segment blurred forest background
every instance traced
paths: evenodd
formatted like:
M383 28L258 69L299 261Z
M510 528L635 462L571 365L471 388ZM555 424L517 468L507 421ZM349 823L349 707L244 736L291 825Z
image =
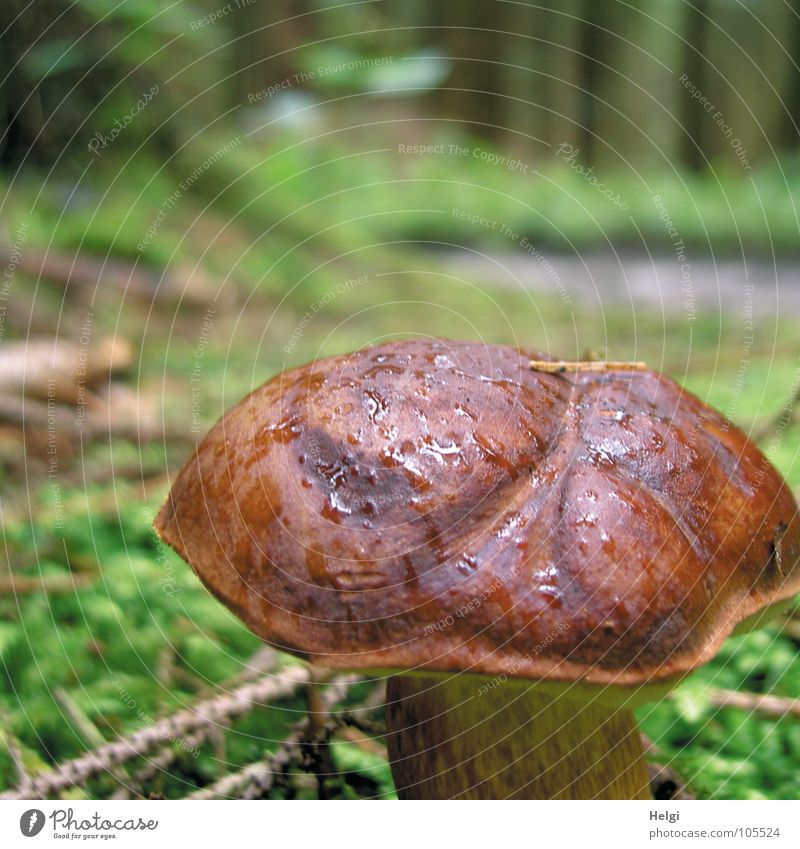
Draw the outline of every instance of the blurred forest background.
M75 798L221 796L388 798L394 795L381 734L381 684L344 678L322 688L291 660L264 649L155 538L150 525L175 472L223 410L283 368L402 335L427 334L535 346L572 359L593 351L617 359L646 359L718 408L754 438L799 493L800 335L800 0L565 0L561 2L210 0L4 0L0 14L3 67L0 71L0 395L0 788ZM721 655L660 704L638 710L663 796L683 792L706 798L796 798L800 792L800 615L792 611L768 629L729 640ZM305 719L308 702L338 709L322 729Z

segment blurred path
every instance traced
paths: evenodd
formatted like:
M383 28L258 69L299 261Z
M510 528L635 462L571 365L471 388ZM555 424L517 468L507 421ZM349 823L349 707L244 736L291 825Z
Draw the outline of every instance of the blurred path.
M533 292L554 295L590 306L619 307L663 311L667 314L687 313L693 309L706 312L751 310L754 316L800 316L800 260L793 257L776 260L759 259L746 263L728 258L715 262L709 259L680 261L670 256L649 258L640 254L587 254L579 256L515 252L477 252L462 250L449 250L442 255L448 272L471 279L478 277L485 285L516 287L520 285Z

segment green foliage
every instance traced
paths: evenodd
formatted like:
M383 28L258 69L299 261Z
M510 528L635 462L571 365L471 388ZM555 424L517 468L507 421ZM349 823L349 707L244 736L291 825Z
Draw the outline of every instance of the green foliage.
M547 346L554 351L572 351L578 326L582 344L613 348L614 358L643 358L662 367L746 430L780 413L797 367L792 355L775 354L770 340L797 338L798 320L781 315L751 349L743 372L738 346L719 341L743 338L741 316L703 312L695 323L643 311L632 323L629 311L574 303L567 309L556 295L487 287L478 274L451 275L408 242L418 239L513 251L519 249L508 237L452 216L452 209L473 211L551 246L589 245L602 227L616 243L635 242L637 228L653 244L665 244L666 234L650 195L660 193L686 242L733 245L737 231L754 245L789 244L794 194L786 194L779 169L759 171L750 182L653 174L645 185L621 175L606 178L631 206L630 216L617 213L589 182L556 163L521 176L471 155L401 156L396 151L355 152L336 140L304 141L281 134L252 137L216 161L170 208L153 239L139 248L157 212L185 178L242 130L236 125L228 135L206 136L165 163L150 154L99 160L81 184L18 182L10 203L29 223L28 242L132 259L158 271L195 263L233 292L236 309L219 309L203 360L201 427L209 427L225 408L279 369L407 332ZM0 598L0 702L30 770L74 756L87 748L53 694L63 688L106 738L135 730L231 681L260 643L203 588L180 558L158 546L150 526L165 489L127 488L98 474L96 483L62 485L63 526L55 527L56 491L30 477L35 521L4 517L3 542L16 575L34 577L94 574L94 581L67 592ZM671 700L638 710L644 731L702 796L723 798L796 797L800 735L795 719L778 722L709 704L709 686L797 695L800 679L796 641L768 630L731 640L715 660L681 686ZM167 418L186 425L199 317L170 303L146 315L126 301L126 331L135 336L145 326L137 388L168 400ZM226 769L250 763L279 744L304 707L292 700L245 716L224 737ZM384 759L349 742L336 741L331 752L342 775L331 791L343 797L390 796L393 788ZM185 457L189 449L115 442L85 446L80 464L89 472L139 466L161 472ZM184 753L153 790L171 799L221 776L219 755L207 744L196 758ZM794 430L764 444L793 487L800 488ZM295 350L282 348L303 317L345 278L367 273L370 280L325 302ZM70 325L72 305L41 283L36 307ZM97 328L114 333L122 293L103 291L109 309L97 313ZM15 782L6 747L0 745L0 787ZM108 796L112 783L98 778L88 792ZM464 138L469 150L489 150L486 143ZM11 481L1 481L3 495L14 490Z
M53 529L46 486L42 488L42 512L36 522L5 522L5 544L33 565L14 570L25 575L63 575L78 563L95 562L96 582L72 592L0 598L0 703L32 769L79 754L86 748L52 694L57 687L65 689L107 738L141 727L235 676L260 644L237 619L205 591L181 559L159 547L149 524L164 491L152 492L144 505L138 492L97 483L67 497L63 529ZM798 794L796 770L800 741L796 720L776 721L710 705L705 694L710 686L792 695L800 691L800 665L796 642L769 629L730 640L715 660L683 684L672 699L638 710L643 729L702 796L722 798L791 798ZM245 717L225 737L228 764L249 764L279 743L302 710L302 704L289 702ZM737 395L734 420L746 426L757 416L779 410L792 364L755 357ZM356 346L378 330L406 326L415 315L432 333L446 333L450 317L420 317L414 297L424 295L424 281L403 288L409 303L395 303L392 314L370 311L327 343L342 351ZM345 797L392 795L387 764L347 742L336 742L332 753L343 776L335 792ZM242 372L241 391L281 366L281 356L266 348L261 368L254 369L251 350L240 347L229 353L232 360L210 350L203 372L210 386L226 381L230 372ZM160 778L157 791L174 798L219 776L219 765L210 749L203 748L200 757L180 757L170 778ZM692 371L690 388L725 409L738 362L723 363L706 372ZM509 329L488 322L486 293L458 288L462 312L500 342ZM774 458L797 487L800 483L794 454L788 446ZM511 316L524 312L524 296L494 293ZM165 366L179 375L185 352L179 344L171 344ZM15 780L6 752L0 746L0 783L6 787ZM354 301L335 305L323 325L335 324L354 307ZM716 350L715 330L699 327L694 339L708 339L710 351ZM110 785L98 779L89 790L98 795L109 793ZM557 321L557 309L542 304L549 323ZM164 366L163 351L157 351L154 370ZM114 455L123 456L131 449L119 444ZM106 463L102 451L87 463Z
M734 799L796 799L800 790L796 764L800 755L800 728L796 719L789 716L780 720L766 718L755 712L714 707L709 700L710 688L738 689L758 693L767 692L792 698L800 691L800 658L797 641L781 635L774 629L767 628L742 637L730 638L715 659L680 686L672 698L657 705L640 708L637 713L642 729L664 753L658 762L671 764L702 798Z
M574 254L606 246L673 255L675 238L684 241L689 259L748 249L768 255L797 249L800 161L790 123L779 109L746 141L754 169L744 171L714 123L691 130L704 168L689 172L682 127L657 122L658 96L676 116L691 102L676 80L650 82L639 45L654 38L647 22L671 20L663 1L650 17L620 7L596 30L594 12L578 25L570 15L501 3L488 27L483 4L461 4L462 32L433 4L308 2L309 14L282 21L287 4L254 3L198 26L224 4L149 0L46 0L16 17L8 34L0 192L9 223L27 222L27 245L130 261L164 285L196 266L221 289L215 321L202 362L201 431L241 396L280 369L407 332L537 346L575 354L577 327L582 347L613 348L614 359L643 358L668 372L747 431L779 416L797 371L796 350L775 350L773 341L800 336L798 319L780 315L743 356L741 315L704 311L696 321L583 303L564 304L556 294L488 286L476 270L454 275L431 248L457 246L526 258L522 238L549 252ZM0 457L3 548L9 570L32 581L75 577L73 589L0 596L0 708L0 790L16 782L8 747L19 745L26 768L34 773L87 749L55 694L63 690L106 738L132 732L230 682L261 643L204 590L184 561L158 544L150 525L166 486L127 486L123 469L151 475L173 470L190 448L115 441L84 445L55 488L32 460L13 481ZM711 705L710 687L798 696L800 683L797 639L768 629L728 641L718 657L662 703L638 710L643 729L701 796L720 798L797 798L800 725ZM102 281L93 304L96 332L123 333L141 350L133 380L143 397L166 399L165 419L187 429L200 320L175 297L147 303ZM181 756L152 786L153 792L176 798L276 749L305 707L291 698L243 717L215 744ZM86 306L78 292L18 273L4 334L24 339L23 310L30 302L36 328L79 328ZM747 66L722 69L710 60L698 69L697 85L744 131L768 104L770 86ZM330 752L341 775L327 790L346 799L394 794L387 764L375 749L337 739ZM796 42L796 25L786 4L755 4L757 16L730 2L745 30L740 41L757 59L763 47L748 40L761 32ZM653 57L665 69L692 65L696 39L727 46L728 32L721 24L699 34L695 16L679 20L671 56ZM773 427L762 444L795 491L800 490L796 424L784 432ZM561 138L575 138L574 118L595 141L569 165L559 147ZM653 132L665 152L644 174L638 124ZM569 46L591 45L573 81L586 103L570 105ZM515 93L485 115L485 97L452 97L474 88ZM796 83L774 41L768 62L790 94ZM92 153L89 139L109 136L119 121L125 130ZM627 72L640 67L645 89L627 90ZM113 782L98 777L88 795L109 796ZM312 318L295 348L283 347L310 314ZM288 88L257 99L248 95L288 80ZM369 282L338 292L341 281L363 275ZM543 83L556 62L565 85ZM136 102L157 86L157 94L141 109ZM521 64L513 75L495 57ZM756 86L756 97L739 97L745 85ZM597 183L625 204L612 203Z

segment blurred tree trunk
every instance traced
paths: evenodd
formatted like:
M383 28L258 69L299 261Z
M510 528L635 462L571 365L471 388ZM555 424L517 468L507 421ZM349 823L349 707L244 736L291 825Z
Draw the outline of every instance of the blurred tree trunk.
M305 14L309 9L309 3L304 0L270 0L242 6L232 18L237 38L231 51L236 73L233 88L234 102L247 102L248 95L290 78L299 71L308 69L302 67L302 52L299 48L311 39L313 16Z
M543 21L544 13L532 3L514 5L508 4L498 8L498 25L509 34L502 36L501 64L498 70L499 87L506 97L502 105L503 121L509 145L522 151L528 151L539 146L535 140L544 139L546 128L546 115L543 107L546 100L546 77L542 74L547 71L544 66Z
M716 108L708 116L705 138L707 148L727 163L742 165L742 154L751 162L757 159L771 158L770 145L780 150L780 131L784 125L785 108L780 101L790 93L792 77L798 73L791 63L791 40L796 19L791 7L781 0L769 0L741 5L725 0L712 0L707 54L709 69L707 95ZM744 153L737 156L737 139Z
M609 7L614 13L603 17L607 26L613 30L614 37L608 60L609 68L601 69L598 97L606 103L599 103L596 130L601 140L597 147L597 160L619 165L625 160L633 162L637 168L650 165L663 167L677 158L681 145L681 130L679 116L680 72L676 73L683 53L681 38L685 30L687 6L682 0L634 0L633 4L614 1Z
M441 27L441 42L453 63L453 69L449 77L443 84L439 100L439 117L453 118L467 122L471 132L492 136L497 134L496 127L503 113L496 96L501 44L498 35L494 30L499 28L501 5L493 0L442 0L433 7L435 25Z
M683 50L683 61L676 71L678 78L685 74L688 80L702 88L706 75L706 47L710 22L709 17L709 0L695 0L694 4L688 9L685 39ZM694 170L701 170L705 165L704 133L706 128L707 114L681 83L682 89L679 99L679 107L683 132L681 147L681 160Z
M619 9L613 9L614 14L609 18L612 7L587 0L582 7L583 22L579 30L578 53L580 89L580 114L579 145L582 163L593 162L599 142L595 135L602 106L598 99L604 68L614 47L609 30L613 31L612 21L616 20L619 27Z
M541 4L505 5L503 29L512 34L503 36L501 76L502 89L509 99L505 101L505 124L512 132L509 141L520 149L529 150L539 146L533 139L539 139L549 145L557 145L563 142L573 143L577 139L581 108L579 38L581 0L545 0Z
M393 26L409 28L396 41L404 46L407 51L409 52L432 41L438 42L438 36L435 30L431 38L431 31L427 28L431 22L431 4L426 0L403 0L403 3L387 8L387 14L391 15Z
M582 16L585 4L584 0L549 0L548 4L553 10L549 15L548 38L548 62L552 76L548 82L548 98L551 111L548 116L546 139L554 146L565 143L578 146L582 133L581 126L583 121L582 104L585 95L581 90L581 63L579 50L581 30L585 25Z
M784 98L785 109L783 115L781 137L783 150L796 151L800 146L800 73L797 69L791 68ZM787 36L790 55L797 61L800 56L800 0L791 0L793 15Z
M40 37L51 19L62 11L60 0L44 0L32 8L20 0L4 0L0 12L1 54L3 58L3 74L6 78L0 90L0 164L15 164L26 157L34 159L54 156L59 150L50 128L46 127L47 119L42 108L41 87L34 88L34 83L26 74L23 65L25 54ZM33 149L34 157L27 157Z

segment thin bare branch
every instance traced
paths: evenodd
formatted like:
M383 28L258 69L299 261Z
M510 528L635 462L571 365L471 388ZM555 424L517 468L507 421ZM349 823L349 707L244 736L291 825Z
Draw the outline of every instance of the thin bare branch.
M32 778L30 792L24 794L20 786L0 795L0 799L42 798L83 783L93 776L107 772L113 767L149 753L168 742L182 741L204 726L226 724L257 706L292 695L309 680L309 670L300 666L289 666L273 677L269 677L200 703L193 708L182 710L147 727L108 743L79 757L61 764L49 772Z
M60 687L56 687L53 692L54 697L63 710L73 729L86 745L95 748L105 745L105 741L98 729L67 691ZM122 766L112 766L109 771L114 778L124 787L128 780L127 774Z
M800 386L798 386L789 396L778 413L769 419L762 425L754 430L752 439L757 442L761 442L767 439L771 434L778 436L784 434L794 421L798 406L800 406Z
M322 787L322 781L333 774L332 767L325 769L326 761L313 758L303 765L303 756L308 754L308 747L321 749L327 746L331 737L344 723L345 711L323 723L323 718L332 707L346 696L349 687L360 679L354 675L338 677L320 694L318 682L310 681L306 687L316 694L314 700L314 711L295 724L288 736L275 751L263 758L221 778L213 784L192 793L186 798L197 799L230 798L249 799L262 797L282 778L286 776L293 765L302 765L315 771L321 766L325 771L316 773L318 789Z
M19 595L40 592L51 594L66 593L85 588L96 582L97 577L89 574L77 574L51 575L38 577L15 575L0 577L0 595Z
M309 719L305 718L294 726L293 730L276 751L265 758L227 775L207 787L190 794L187 798L192 799L234 798L245 799L259 798L274 786L277 777L287 774L292 764L298 761L302 744L309 726Z
M549 373L580 372L631 371L644 371L648 369L646 363L639 361L628 362L624 361L595 361L591 360L571 361L557 360L553 361L539 360L532 360L528 363L533 370Z
M713 689L710 694L711 703L718 707L753 711L770 718L781 718L792 715L800 718L800 699L720 689Z
M30 793L31 781L30 777L25 769L22 752L19 742L11 730L11 726L10 719L5 709L0 708L0 719L2 719L2 726L0 726L0 738L4 742L14 767L19 787L21 792Z

